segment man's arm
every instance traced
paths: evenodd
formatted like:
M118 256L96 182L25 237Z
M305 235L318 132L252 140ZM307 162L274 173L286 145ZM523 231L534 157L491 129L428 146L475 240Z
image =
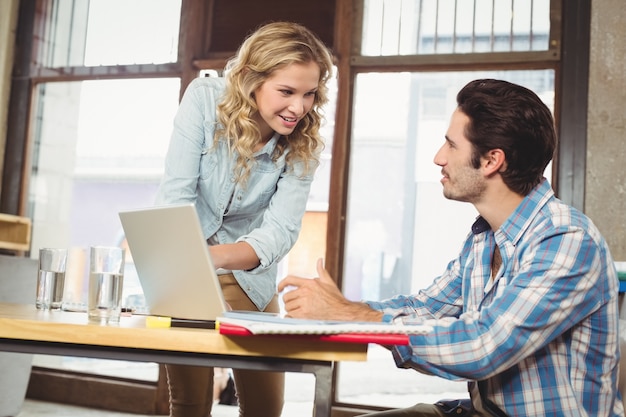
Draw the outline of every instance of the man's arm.
M313 279L301 278L294 276L287 276L278 285L278 291L281 292L289 287L296 287L283 293L283 300L288 317L328 320L369 321L382 322L383 313L373 309L364 303L351 301L345 298L328 272L324 269L322 260L320 258L317 263L317 271L320 277Z

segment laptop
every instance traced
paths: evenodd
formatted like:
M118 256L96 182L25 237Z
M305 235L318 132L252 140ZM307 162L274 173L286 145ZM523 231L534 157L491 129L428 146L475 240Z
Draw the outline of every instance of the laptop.
M150 314L170 317L174 320L204 321L212 323L227 310L216 271L213 265L194 204L188 203L166 206L160 206L118 212L120 219L145 297Z

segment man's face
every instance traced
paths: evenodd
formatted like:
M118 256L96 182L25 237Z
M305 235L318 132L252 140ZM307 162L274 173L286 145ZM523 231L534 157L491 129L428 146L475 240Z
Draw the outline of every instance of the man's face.
M471 164L472 146L464 132L469 119L464 113L457 109L452 115L450 123L443 146L439 149L434 158L434 163L441 167L443 191L444 196L449 199L473 203L478 203L486 188L486 183L480 168L473 168Z

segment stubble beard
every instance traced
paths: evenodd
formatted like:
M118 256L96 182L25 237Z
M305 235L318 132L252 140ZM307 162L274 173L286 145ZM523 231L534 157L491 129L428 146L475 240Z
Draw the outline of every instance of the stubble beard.
M480 174L479 170L474 168L469 165L466 165L453 175L448 176L447 188L444 184L443 194L445 198L456 201L473 203L479 200L482 196L486 188L484 180Z

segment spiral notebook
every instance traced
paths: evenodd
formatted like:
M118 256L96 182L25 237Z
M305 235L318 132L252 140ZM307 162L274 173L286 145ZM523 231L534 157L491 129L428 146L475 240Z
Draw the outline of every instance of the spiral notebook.
M255 335L276 336L301 336L314 337L319 340L359 343L372 343L402 345L408 344L410 335L423 334L432 331L432 327L425 325L412 325L370 322L337 321L319 320L307 320L281 317L277 315L230 311L217 318L217 326L221 334L236 336L251 336Z

